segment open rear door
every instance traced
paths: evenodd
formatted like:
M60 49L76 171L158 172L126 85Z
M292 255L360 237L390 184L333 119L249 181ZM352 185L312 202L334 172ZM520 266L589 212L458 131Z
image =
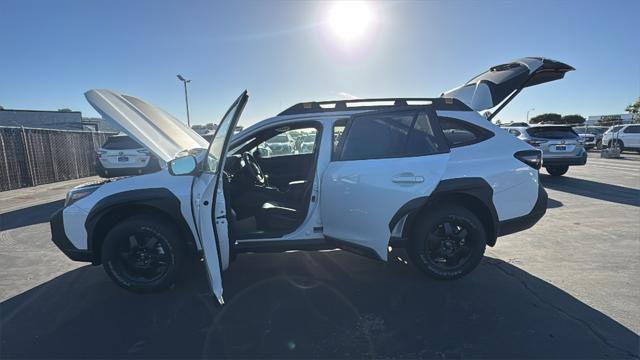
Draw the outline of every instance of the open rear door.
M246 89L231 106L219 124L209 147L206 159L203 161L201 174L195 178L193 185L193 207L206 267L213 292L220 304L224 303L222 295L223 291L221 273L229 264L230 247L229 243L228 226L224 193L223 170L230 139L248 99L248 94Z
M455 98L463 102L472 109L476 111L488 110L500 105L490 116L489 120L493 117L524 88L556 80L562 79L566 72L576 69L564 63L539 57L528 57L511 62L491 67L489 70L475 77L463 85L445 92L440 96L446 98Z

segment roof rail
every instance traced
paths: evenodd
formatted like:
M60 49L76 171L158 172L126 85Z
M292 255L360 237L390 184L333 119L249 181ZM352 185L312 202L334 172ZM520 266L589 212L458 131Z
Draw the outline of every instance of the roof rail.
M389 109L395 107L419 106L432 105L441 110L449 110L470 111L471 109L459 100L451 98L374 98L370 99L357 99L343 100L323 101L317 102L317 101L297 103L278 114L278 116L313 113L364 110Z

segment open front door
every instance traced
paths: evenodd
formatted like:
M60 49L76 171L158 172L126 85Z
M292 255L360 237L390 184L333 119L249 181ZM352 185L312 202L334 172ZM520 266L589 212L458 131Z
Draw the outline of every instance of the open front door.
M449 149L439 127L435 113L429 106L415 108L375 111L352 116L348 122L339 144L336 158L328 166L323 176L321 191L321 212L324 235L339 242L346 249L386 260L391 232L397 221L407 212L421 206L437 185L444 173L449 155Z
M576 69L564 63L549 59L537 57L527 57L508 63L494 66L485 72L475 77L463 85L445 92L440 97L455 98L461 101L475 111L482 111L492 109L500 104L499 108L495 110L489 119L493 117L512 99L524 88L562 79L566 72Z
M224 303L222 295L223 291L222 284L221 272L229 266L229 257L230 249L228 231L228 225L224 195L223 169L230 138L248 99L248 94L246 89L231 106L219 124L202 165L202 173L194 180L193 189L193 207L206 266L212 290L220 304Z

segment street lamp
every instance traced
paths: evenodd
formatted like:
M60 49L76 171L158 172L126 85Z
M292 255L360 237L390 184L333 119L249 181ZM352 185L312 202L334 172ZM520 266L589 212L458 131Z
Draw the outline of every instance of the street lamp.
M190 125L189 106L188 100L187 85L191 80L189 80L185 79L182 75L178 74L177 77L179 80L183 82L184 86L185 99L186 107L187 119L187 123L189 128L191 127Z
M526 123L529 123L529 115L530 111L534 111L535 109L536 108L532 108L528 110L526 116Z

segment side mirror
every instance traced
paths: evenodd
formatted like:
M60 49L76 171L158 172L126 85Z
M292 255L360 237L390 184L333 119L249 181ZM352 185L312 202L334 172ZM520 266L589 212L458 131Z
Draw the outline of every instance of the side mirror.
M195 171L197 167L197 162L195 157L191 155L187 156L181 157L171 160L168 164L168 169L170 174L176 176L188 175L192 175Z

